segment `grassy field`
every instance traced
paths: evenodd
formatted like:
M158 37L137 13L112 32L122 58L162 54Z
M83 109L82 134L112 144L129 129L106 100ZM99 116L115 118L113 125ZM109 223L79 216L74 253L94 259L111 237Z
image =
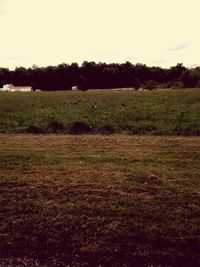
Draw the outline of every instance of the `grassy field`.
M0 93L0 133L37 132L49 132L74 133L73 124L78 121L86 123L88 127L84 132L92 132L96 133L103 132L111 132L135 134L174 135L200 135L200 89L182 89L180 90L165 90L136 92L132 91L112 91L112 90L80 92L56 92ZM93 110L91 106L95 99L97 102L97 109Z
M200 137L200 89L183 89L182 90L132 91L117 91L57 92L0 93L0 244L0 266L27 266L31 267L40 266L73 266L107 266L134 266L156 266L200 266ZM12 256L22 257L22 265L12 263ZM39 264L31 259L46 260L51 258L48 265ZM82 133L87 133L87 135L69 135L69 133ZM97 109L92 109L92 104L96 99ZM102 135L98 133L116 133L113 135Z
M89 262L89 266L132 266L135 261L137 266L155 266L160 263L164 266L187 266L200 266L200 137L177 137L114 135L32 135L0 134L0 256L18 255L29 255L34 253L38 257L58 254L60 259L70 262L74 256L78 262ZM24 100L16 113L16 118L24 118L24 123L28 122L28 116L42 124L46 114L54 116L58 113L64 121L68 102L68 98L63 99L63 93L57 93L54 99L52 94L41 94L45 102L39 104L39 94L27 94L27 100L21 95L1 96L1 101L7 97L7 108L8 114L4 113L2 117L11 116L7 126L11 127L14 117L13 108L16 103ZM198 92L192 91L190 97L183 96L177 105L186 107L193 96L193 113L187 113L188 117L200 108L194 97L198 98ZM147 104L145 109L157 118L162 115L153 113L155 93L148 93L143 95ZM142 95L118 93L129 101L127 114L134 114L130 107L133 99L140 99L142 104ZM176 97L181 96L180 91L170 93L173 97L165 116L172 118L172 106L178 110L176 106ZM83 114L71 114L66 120L75 116L78 120L84 113L85 119L92 119L91 114L87 113L82 103L78 110L84 109ZM167 106L168 92L159 93L162 105L156 107L160 110ZM101 96L99 103L105 103L111 95L105 92ZM52 103L59 100L62 104L62 113L58 112L59 108ZM37 117L31 115L30 102L34 103L33 114L37 114ZM83 99L89 101L92 94L86 94ZM107 111L112 111L116 108L114 103ZM77 95L70 96L71 101L77 99ZM27 117L23 112L27 107L29 111ZM132 261L132 265L121 265L125 263ZM51 261L52 266L67 266L65 265L54 265ZM120 103L126 101L121 98ZM10 130L17 130L19 126ZM66 255L64 260L61 255Z

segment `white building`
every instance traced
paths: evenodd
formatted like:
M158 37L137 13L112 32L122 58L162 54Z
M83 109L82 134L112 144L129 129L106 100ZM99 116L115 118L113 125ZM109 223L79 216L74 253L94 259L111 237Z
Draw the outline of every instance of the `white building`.
M78 86L73 86L71 87L72 91L76 91L80 89L79 88Z
M5 92L17 92L15 91L24 92L28 92L32 91L32 90L31 86L15 86L12 84L7 84L2 86L4 87L2 88L0 88L0 91Z

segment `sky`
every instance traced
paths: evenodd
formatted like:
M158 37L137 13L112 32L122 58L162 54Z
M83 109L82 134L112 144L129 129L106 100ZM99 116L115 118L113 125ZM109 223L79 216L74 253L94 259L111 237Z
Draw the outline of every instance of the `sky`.
M81 65L83 61L90 61L112 63L122 63L128 61L134 64L141 63L150 66L170 67L182 62L187 67L200 66L200 38L199 34L200 18L199 12L200 8L200 0L0 0L0 31L1 35L0 48L0 67L7 67L10 69L21 66L26 67L30 67L34 64L41 66L55 65L76 62Z

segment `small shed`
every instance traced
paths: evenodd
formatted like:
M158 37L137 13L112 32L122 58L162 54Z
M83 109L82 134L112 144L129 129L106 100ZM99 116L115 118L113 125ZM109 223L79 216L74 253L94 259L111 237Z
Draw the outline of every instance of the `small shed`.
M71 87L72 91L76 91L79 90L79 86L73 86Z

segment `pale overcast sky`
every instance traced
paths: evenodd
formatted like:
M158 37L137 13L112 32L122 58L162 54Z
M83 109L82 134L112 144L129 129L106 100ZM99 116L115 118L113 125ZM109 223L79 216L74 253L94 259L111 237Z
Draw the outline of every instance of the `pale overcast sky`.
M69 63L76 62L80 64L84 61L107 62L117 62L121 63L127 61L134 63L143 63L149 66L157 66L168 67L182 62L185 66L200 65L200 39L199 35L200 19L200 0L0 0L0 31L1 35L0 56L0 67L8 67L12 69L17 66L29 67L36 63L39 66L56 65L62 63Z

